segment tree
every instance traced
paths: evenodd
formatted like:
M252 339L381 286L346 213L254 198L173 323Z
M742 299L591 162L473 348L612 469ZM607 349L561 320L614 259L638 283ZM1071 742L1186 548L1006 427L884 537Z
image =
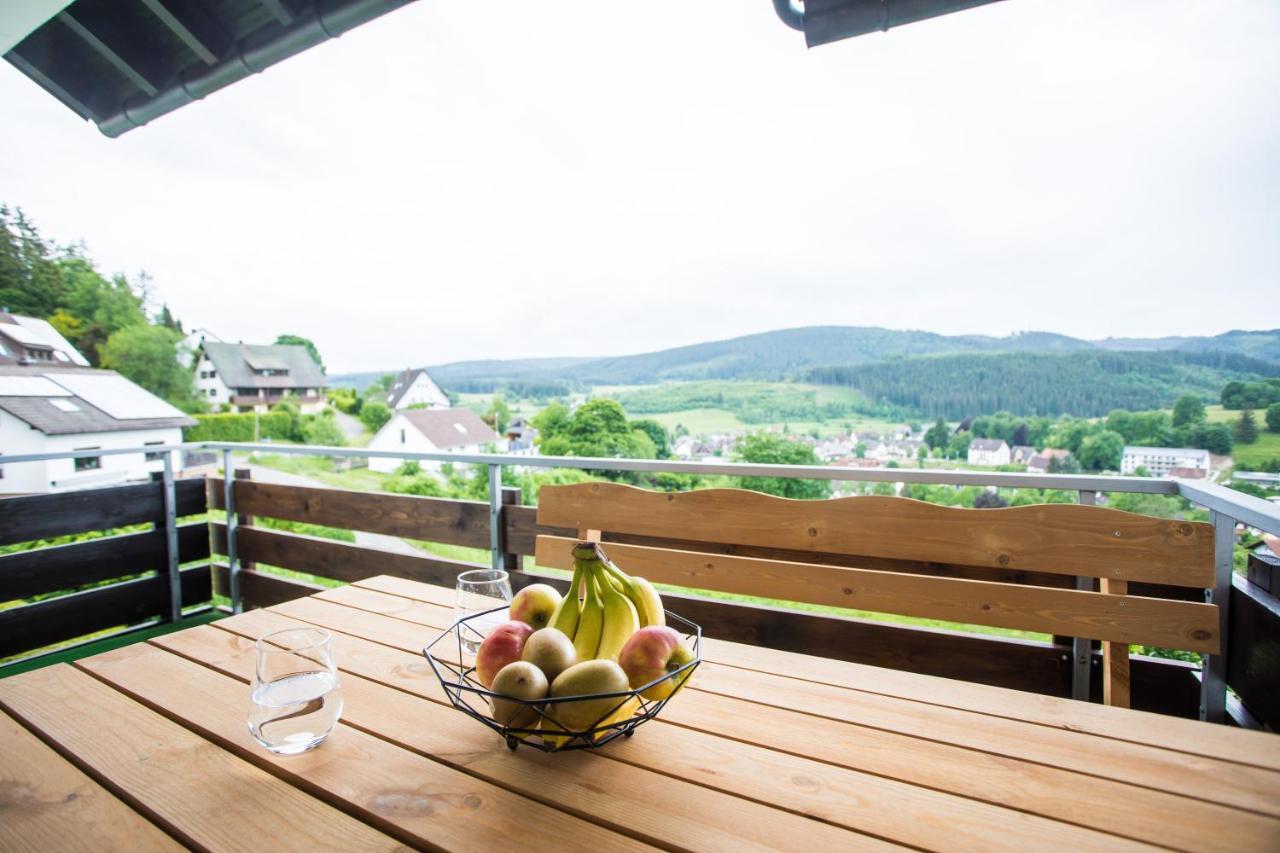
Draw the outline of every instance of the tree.
M630 424L633 429L643 431L654 444L657 459L667 459L671 456L668 436L666 430L658 421L650 419L631 420Z
M1095 471L1108 470L1117 470L1120 466L1125 440L1123 436L1113 431L1105 430L1084 439L1076 455L1081 465L1087 470Z
M584 403L576 410L570 420L566 435L573 447L574 455L596 457L625 457L630 455L632 430L622 406L614 400L599 398Z
M976 509L1002 508L1009 506L1009 501L1005 498L999 495L997 491L991 490L984 490L974 497L973 506Z
M1049 460L1048 473L1060 474L1081 474L1082 468L1075 456L1071 454L1063 456L1054 456Z
M917 453L918 467L922 469L925 467L925 461L928 456L928 448L924 445L922 445L918 448Z
M313 361L319 366L321 373L325 373L326 369L316 346L311 340L297 335L289 334L283 334L278 336L274 343L276 345L293 345L305 347Z
M342 430L337 424L332 409L326 409L323 413L305 417L302 426L302 437L306 444L325 446L343 446L346 442L346 437Z
M128 327L111 334L102 350L102 366L114 370L156 395L179 407L192 408L195 401L192 372L179 364L176 354L176 346L180 338L174 331L161 327L142 324Z
M864 459L866 457L867 447L866 443L859 441L855 447L855 456L860 459Z
M63 304L66 289L55 256L55 248L41 237L37 230L20 209L0 205L0 307L17 314L48 318Z
M1280 433L1280 403L1275 403L1266 408L1265 421L1267 428L1270 432Z
M505 433L511 417L511 409L500 394L495 394L492 399L482 418L487 423L500 435Z
M570 418L569 410L563 403L553 402L532 418L530 422L534 428L538 430L538 444L543 453L547 455L566 455L567 451L554 453L546 447L550 441L557 449L562 445L567 448L567 434Z
M386 404L377 400L370 400L361 407L359 417L362 423L370 433L375 433L385 425L392 417L392 412Z
M768 464L816 465L819 461L812 447L802 443L792 441L774 433L758 432L746 435L739 443L736 450L736 457L739 461ZM747 476L738 478L741 488L797 499L817 499L829 497L831 492L830 481Z
M1235 425L1234 433L1236 442L1243 444L1251 444L1257 441L1259 432L1253 411L1249 409L1244 409Z
M1020 423L1015 429L1012 435L1012 445L1025 446L1031 444L1030 435L1030 429L1026 423Z
M1193 395L1183 395L1174 404L1172 416L1172 426L1177 427L1192 425L1204 420L1205 416L1205 406L1201 399Z
M971 433L967 431L959 431L950 437L949 441L946 447L946 457L956 459L962 459L967 457L967 452L973 437Z
M1213 454L1226 455L1231 453L1233 448L1233 431L1226 423L1201 423L1192 428L1189 438L1189 442L1192 446L1209 450Z
M946 447L950 437L950 432L944 419L939 417L926 433L924 438L925 442L931 449Z

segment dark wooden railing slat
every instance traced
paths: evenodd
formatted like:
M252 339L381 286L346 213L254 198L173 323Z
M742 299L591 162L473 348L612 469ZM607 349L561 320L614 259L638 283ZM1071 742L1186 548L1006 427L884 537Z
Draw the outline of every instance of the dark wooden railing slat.
M1229 633L1227 682L1239 696L1250 714L1274 730L1280 730L1280 598L1237 575L1233 579Z
M117 626L133 624L167 613L169 605L169 580L164 574L147 578L129 581L0 611L0 657L10 656ZM182 571L182 596L184 606L208 602L211 596L211 578L209 566L203 566Z
M0 556L0 600L20 599L58 590L69 590L88 584L151 571L167 571L166 533L159 529L42 548ZM209 540L207 526L202 522L192 522L178 527L179 555L182 562L191 562L209 557Z

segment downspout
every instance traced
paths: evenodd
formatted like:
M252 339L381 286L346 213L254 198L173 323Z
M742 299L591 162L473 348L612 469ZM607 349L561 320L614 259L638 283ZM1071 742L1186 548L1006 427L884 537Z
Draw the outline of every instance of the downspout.
M804 17L803 0L773 0L775 11L784 24L797 31L804 32Z

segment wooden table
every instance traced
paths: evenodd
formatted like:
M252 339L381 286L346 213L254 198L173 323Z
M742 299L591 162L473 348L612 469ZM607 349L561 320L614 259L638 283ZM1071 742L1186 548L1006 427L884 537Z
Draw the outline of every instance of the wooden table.
M1280 737L708 639L697 675L656 720L600 750L553 754L507 748L498 736L450 707L419 649L452 619L452 591L386 576L89 657L0 680L0 799L0 850L155 848L349 850L394 848L611 850L632 848L850 850L904 846L934 849L1119 849L1157 845L1184 849L1280 850ZM346 702L341 724L325 745L297 757L274 757L252 741L245 724L254 637L305 623L332 630Z

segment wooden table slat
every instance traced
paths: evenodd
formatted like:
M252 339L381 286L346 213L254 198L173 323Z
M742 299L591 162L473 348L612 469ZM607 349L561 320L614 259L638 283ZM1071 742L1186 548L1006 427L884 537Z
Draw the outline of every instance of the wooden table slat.
M437 687L438 700L424 703L421 696L395 689L360 676L343 667L344 719L348 724L429 757L545 803L656 844L687 849L711 847L730 849L811 849L815 846L883 849L888 845L792 814L623 763L603 760L584 751L550 755L526 748L510 755L493 733L449 707L424 661L406 660L402 653L368 644L397 659L394 665ZM156 638L155 644L245 681L252 673L252 641L242 635L209 627ZM351 648L361 640L338 642L337 659L356 655Z
M0 713L0 753L3 768L0 772L0 851L39 851L54 850L95 852L104 849L128 849L136 852L182 850L181 845L66 760L11 718ZM68 826L77 827L74 833L66 832Z
M1150 746L1097 738L1086 734L1038 726L1028 722L991 717L969 711L913 702L771 674L724 666L707 661L689 686L702 690L866 726L1044 764L1086 774L1164 790L1185 791L1210 783L1208 799L1227 805L1258 811L1280 817L1280 802L1271 794L1280 787L1280 773L1208 758L1176 753ZM405 599L365 589L346 587L323 592L314 598L381 613L438 630L452 622L452 611L439 605Z
M388 850L397 848L395 841L232 755L68 664L59 664L0 680L0 706L46 740L58 744L82 769L186 845L197 849L243 851L247 839L271 839L274 848L312 853L317 849ZM245 709L241 703L241 730Z
M1134 742L1176 751L1280 771L1280 739L1269 733L1241 730L1158 714L1129 710L962 681L704 637L703 660L863 691L972 711L989 716L1023 720L1048 727ZM379 591L445 607L453 607L454 590L384 575L358 582L357 588Z
M211 741L412 846L451 849L493 849L521 837L523 847L533 850L645 849L649 846L439 764L350 726L339 726L321 748L297 756L278 756L264 750L246 730L247 686L232 678L149 644L141 643L82 660L79 664L112 686L162 711Z
M1188 840L1211 845L1219 836L1221 826L1229 822L1246 849L1265 849L1280 833L1280 820L1202 800L1199 794L1178 789L1154 790L953 745L701 692L696 674L691 689L665 709L662 717L650 725L678 724L705 732L918 785L1137 837L1157 840L1171 847ZM423 635L403 631L404 621L389 615L354 610L317 596L273 608L330 630L354 632L411 653L423 642ZM1105 806L1122 795L1130 808L1121 812ZM1070 798L1062 796L1065 789L1074 791Z

